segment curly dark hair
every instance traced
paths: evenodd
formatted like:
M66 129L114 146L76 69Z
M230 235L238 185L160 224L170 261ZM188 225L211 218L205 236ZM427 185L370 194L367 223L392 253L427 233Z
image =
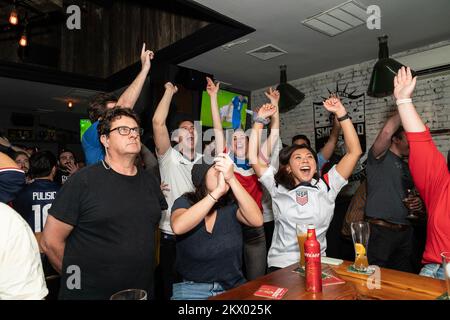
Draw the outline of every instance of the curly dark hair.
M101 117L103 116L107 109L107 104L111 102L116 102L118 101L117 97L113 94L109 93L102 93L93 97L88 108L88 114L89 118L92 123L96 121Z
M291 144L294 144L296 140L300 140L299 139L305 140L307 145L310 146L311 144L310 140L309 139L306 135L300 134L293 136L292 139Z
M287 171L287 166L289 165L289 161L293 153L297 150L302 149L306 149L311 152L314 157L317 166L318 163L318 158L316 153L310 146L306 144L300 145L292 145L284 148L280 151L279 158L279 168L278 172L274 176L277 186L281 185L287 189L290 190L294 189L296 186L295 180L292 174ZM313 177L314 179L319 180L318 167Z
M99 136L104 135L109 136L111 128L111 123L117 119L119 119L122 117L128 117L134 119L139 127L140 121L136 113L131 110L132 109L127 108L123 108L119 106L107 110L103 117L99 123L98 128L97 127Z
M57 164L57 160L55 156L52 152L48 151L38 151L31 156L29 161L30 163L30 168L29 173L32 178L38 178L45 177L49 176L53 169Z

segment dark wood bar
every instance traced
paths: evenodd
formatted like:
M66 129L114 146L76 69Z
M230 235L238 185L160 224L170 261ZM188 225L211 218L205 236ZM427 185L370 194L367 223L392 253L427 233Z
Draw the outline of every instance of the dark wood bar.
M271 273L214 297L209 300L269 300L265 298L253 295L261 285L270 285L289 289L282 299L285 300L435 300L446 292L444 281L423 277L418 275L381 268L380 278L381 289L369 289L367 285L368 275L351 273L346 269L353 263L346 261L339 266L335 266L322 264L322 271L330 271L347 283L339 284L323 287L323 292L318 294L310 293L305 291L305 278L293 271L299 266L296 264Z

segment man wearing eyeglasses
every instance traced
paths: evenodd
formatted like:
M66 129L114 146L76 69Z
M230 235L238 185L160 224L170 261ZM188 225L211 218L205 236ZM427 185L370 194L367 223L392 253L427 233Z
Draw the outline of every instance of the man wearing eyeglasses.
M130 109L116 107L107 111L99 126L100 140L105 149L105 159L96 164L82 169L67 181L54 201L48 217L41 241L42 247L55 269L61 273L60 299L108 299L116 292L127 289L144 289L149 297L153 297L154 262L155 252L154 234L162 212L167 205L154 175L136 166L134 162L141 149L140 137L142 133L137 116Z

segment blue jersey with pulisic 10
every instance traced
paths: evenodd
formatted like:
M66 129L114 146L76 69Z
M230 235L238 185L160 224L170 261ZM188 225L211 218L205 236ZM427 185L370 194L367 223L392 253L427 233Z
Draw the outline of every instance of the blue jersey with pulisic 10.
M34 232L42 232L48 215L48 211L58 192L60 187L57 183L46 179L36 179L36 180L24 188L13 202L13 207L28 223Z

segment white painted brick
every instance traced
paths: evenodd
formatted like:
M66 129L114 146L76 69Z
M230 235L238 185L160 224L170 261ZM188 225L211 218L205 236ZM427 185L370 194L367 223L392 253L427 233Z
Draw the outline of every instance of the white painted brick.
M292 85L306 94L305 100L293 110L281 116L281 136L284 143L289 143L293 135L302 133L308 136L314 145L314 115L313 102L318 102L328 95L327 89L335 91L337 81L341 90L347 84L347 93L356 89L355 94L366 93L375 59L357 65L353 65L291 81ZM417 109L423 119L431 129L450 129L450 75L441 75L434 77L429 76L425 79L418 79L413 99ZM366 96L364 116L366 124L366 141L369 148L386 120L396 108L394 98L388 97L379 99ZM450 148L450 136L446 135L434 136L437 146L445 155ZM252 91L252 107L260 105L268 101L264 94L264 89ZM421 51L432 48L435 44L424 48L418 48L394 55L394 57ZM354 116L360 114L354 110L353 105L347 110Z

